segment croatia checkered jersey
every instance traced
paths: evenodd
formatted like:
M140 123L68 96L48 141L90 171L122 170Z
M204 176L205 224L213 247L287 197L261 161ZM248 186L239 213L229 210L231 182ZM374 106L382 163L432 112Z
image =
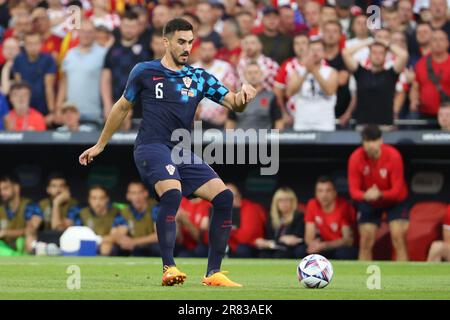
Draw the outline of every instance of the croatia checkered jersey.
M295 72L299 73L303 65L300 63L296 57L293 57L283 62L274 80L274 86L275 86L281 89L285 89L286 88L287 82L290 76Z
M162 143L172 146L178 143L171 140L172 133L177 129L184 129L190 131L198 103L205 97L217 103L221 104L229 91L218 79L201 68L197 68L187 65L177 72L163 66L160 59L137 64L131 72L123 95L126 100L133 103L140 97L142 108L142 119L135 145L153 143Z

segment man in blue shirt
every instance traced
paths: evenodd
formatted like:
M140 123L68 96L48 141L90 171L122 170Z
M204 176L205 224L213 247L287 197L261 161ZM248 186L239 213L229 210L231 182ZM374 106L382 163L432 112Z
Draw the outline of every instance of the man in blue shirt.
M25 51L18 55L15 60L13 66L13 72L16 81L23 81L30 85L32 92L32 96L30 105L44 115L47 115L55 110L55 83L57 68L56 63L51 55L41 53L42 41L41 36L36 33L26 34L24 41ZM51 117L47 117L47 124L52 122Z
M142 100L143 118L136 141L134 155L136 165L143 181L151 190L155 190L159 199L159 209L156 222L158 238L163 262L163 272L162 285L169 286L183 283L187 276L177 269L173 256L176 239L176 227L175 216L181 202L182 196L196 196L211 202L213 206L209 235L209 251L207 271L202 283L211 286L225 286L242 287L231 280L221 271L221 265L232 225L232 214L233 194L225 185L212 168L187 149L183 149L182 153L188 156L189 160L177 165L171 155L174 143L171 139L172 132L178 129L190 130L198 103L205 97L223 105L234 112L242 112L250 101L256 96L256 90L245 83L239 93L232 93L215 78L203 69L195 69L187 64L194 39L191 24L185 20L177 18L168 22L164 29L164 44L167 52L162 59L137 64L131 73L124 94L114 106L97 144L79 156L80 165L87 165L104 150L105 146L133 106L138 97Z

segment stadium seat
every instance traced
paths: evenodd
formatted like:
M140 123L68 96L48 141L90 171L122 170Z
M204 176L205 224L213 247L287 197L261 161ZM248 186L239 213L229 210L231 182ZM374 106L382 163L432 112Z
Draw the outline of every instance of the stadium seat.
M392 260L393 251L392 248L392 244L390 234L389 226L386 220L386 216L384 213L382 222L379 229L378 229L376 237L376 241L373 250L373 260Z
M410 223L407 235L407 241L409 257L413 261L426 261L430 246L432 242L441 238L442 236L442 221L447 209L447 204L440 202L420 202L413 206L410 212Z

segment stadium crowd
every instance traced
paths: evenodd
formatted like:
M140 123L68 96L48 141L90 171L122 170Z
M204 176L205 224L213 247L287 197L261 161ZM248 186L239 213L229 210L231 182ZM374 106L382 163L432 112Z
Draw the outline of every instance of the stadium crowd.
M333 259L349 259L372 260L378 230L382 222L387 222L396 260L403 261L409 260L407 237L412 202L404 175L402 155L392 146L384 144L381 131L377 125L367 125L362 132L362 145L353 152L348 161L348 179L350 200L339 196L333 180L329 177L323 176L318 178L315 185L315 196L305 204L300 204L295 192L290 187L281 187L274 192L269 210L257 203L243 197L238 187L232 183L226 184L233 194L232 229L228 243L227 256L242 258L260 257L265 258L302 258L308 254L319 253ZM76 199L72 196L67 179L60 173L53 173L48 178L46 191L47 197L37 202L22 196L19 178L9 175L0 177L0 256L12 256L25 254L56 255L61 253L58 247L62 234L72 226L88 227L101 238L97 254L108 256L160 256L155 222L158 214L158 202L150 196L149 191L141 181L129 181L125 197L127 203L116 203L110 198L108 190L100 185L89 186L87 199ZM176 215L177 235L175 255L179 257L208 257L208 230L213 209L210 202L198 198L190 199L184 198ZM450 261L450 204L440 224L442 233L429 243L428 261Z
M205 0L162 0L158 1L136 0L0 0L0 130L15 131L33 130L86 131L100 130L113 105L123 93L129 73L137 62L161 58L164 52L162 28L173 17L183 17L193 24L196 37L189 63L211 72L232 90L236 90L246 81L258 89L258 95L243 114L234 114L208 100L202 100L195 119L203 121L203 128L267 128L327 131L358 128L367 123L375 123L387 130L397 129L397 119L424 120L422 128L450 130L450 59L448 54L450 33L449 8L446 0L313 0L305 1L283 0L241 0L237 1ZM138 103L120 130L136 130L142 111Z

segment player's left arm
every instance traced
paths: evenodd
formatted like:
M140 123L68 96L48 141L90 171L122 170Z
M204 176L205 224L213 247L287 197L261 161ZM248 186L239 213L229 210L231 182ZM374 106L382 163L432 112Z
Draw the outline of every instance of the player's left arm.
M257 93L256 89L252 86L248 84L243 84L241 91L237 93L229 92L225 95L222 105L234 112L239 112L237 113L243 112L250 101L254 99Z

